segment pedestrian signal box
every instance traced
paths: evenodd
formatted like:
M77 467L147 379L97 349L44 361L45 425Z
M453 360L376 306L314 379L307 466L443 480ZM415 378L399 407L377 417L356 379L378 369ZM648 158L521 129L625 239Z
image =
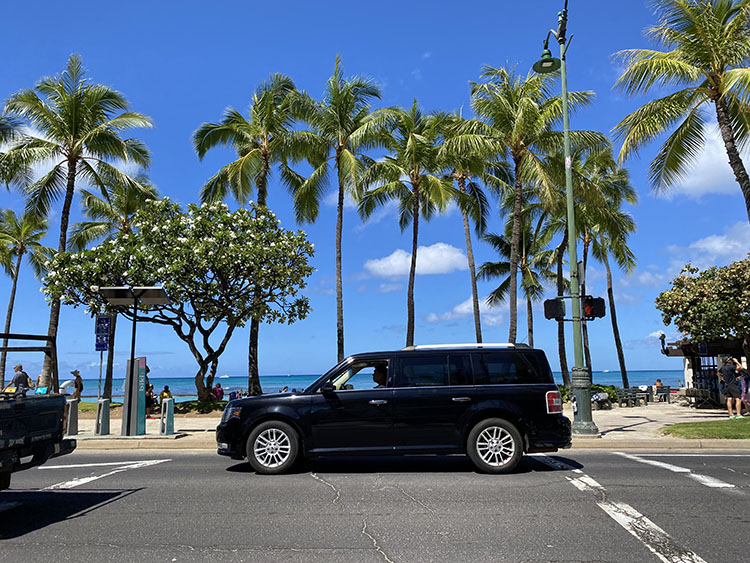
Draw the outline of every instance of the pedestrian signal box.
M565 315L565 308L564 301L560 298L553 299L549 299L544 301L544 314L546 319L563 320Z
M603 298L588 296L584 296L582 299L582 315L587 320L592 320L595 318L600 318L604 317L606 312L605 303Z

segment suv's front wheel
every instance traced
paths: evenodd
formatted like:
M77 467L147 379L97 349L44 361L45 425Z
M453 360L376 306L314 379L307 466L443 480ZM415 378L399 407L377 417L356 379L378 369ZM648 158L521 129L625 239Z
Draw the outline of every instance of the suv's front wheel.
M476 467L482 472L499 474L512 471L518 463L523 454L523 443L520 434L514 425L504 419L494 418L482 421L473 428L468 437L467 450L468 455Z
M247 458L252 467L260 474L278 474L283 473L289 469L297 459L299 448L299 438L295 430L289 425L280 421L268 421L258 425L250 434L246 448Z

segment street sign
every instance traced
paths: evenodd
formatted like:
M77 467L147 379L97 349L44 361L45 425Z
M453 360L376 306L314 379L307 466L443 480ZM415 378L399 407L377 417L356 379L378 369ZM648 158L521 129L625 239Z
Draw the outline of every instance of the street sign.
M104 335L108 336L110 332L110 324L111 320L108 315L99 315L96 319L96 324L95 335Z
M108 351L108 345L109 335L105 334L97 334L96 337L95 351L103 352L104 351Z

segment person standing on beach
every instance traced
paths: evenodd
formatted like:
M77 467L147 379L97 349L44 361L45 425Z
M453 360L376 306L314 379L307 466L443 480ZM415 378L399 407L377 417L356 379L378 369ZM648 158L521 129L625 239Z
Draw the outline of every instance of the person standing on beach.
M79 370L74 370L70 372L75 378L74 387L73 398L80 400L81 396L84 386Z
M741 404L740 391L737 378L737 366L744 370L744 368L739 361L727 355L724 360L724 364L717 372L718 377L724 384L723 394L725 395L730 419L734 419L741 418ZM736 414L733 413L733 405L736 410Z

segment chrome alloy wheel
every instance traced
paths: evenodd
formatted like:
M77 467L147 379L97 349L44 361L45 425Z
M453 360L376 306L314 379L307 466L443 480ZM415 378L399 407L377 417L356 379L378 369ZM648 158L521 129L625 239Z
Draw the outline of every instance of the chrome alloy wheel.
M499 426L489 426L480 433L476 440L476 450L481 459L487 464L494 467L501 467L510 462L514 455L516 450L516 444L514 438L506 429Z
M289 436L284 432L277 428L270 428L260 433L255 440L254 445L254 454L257 461L266 468L275 468L280 466L288 460L291 450L291 444Z

